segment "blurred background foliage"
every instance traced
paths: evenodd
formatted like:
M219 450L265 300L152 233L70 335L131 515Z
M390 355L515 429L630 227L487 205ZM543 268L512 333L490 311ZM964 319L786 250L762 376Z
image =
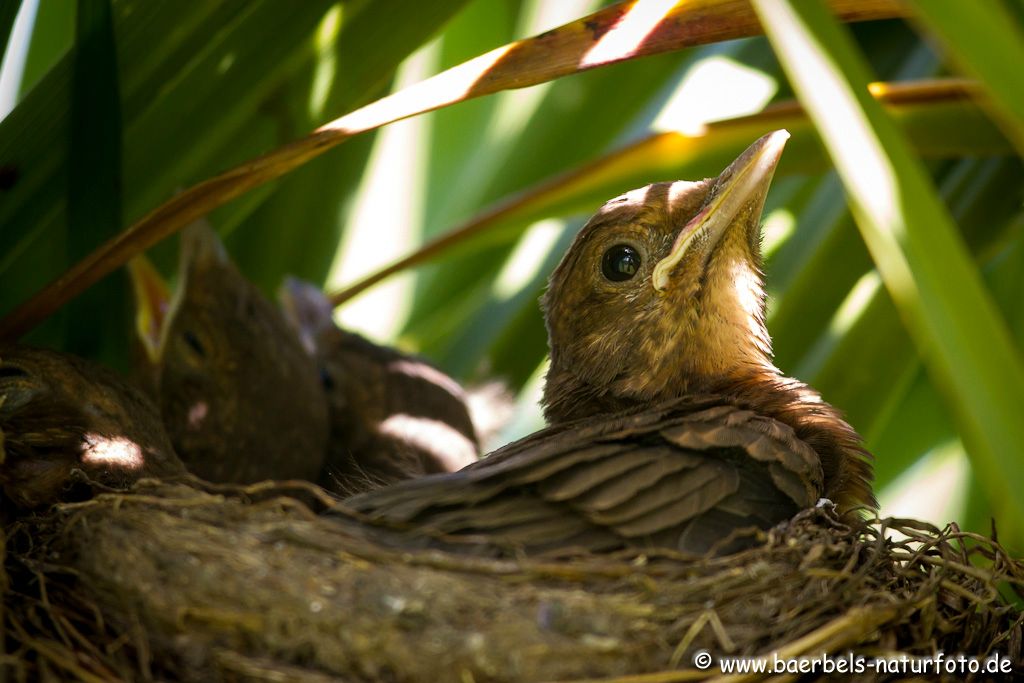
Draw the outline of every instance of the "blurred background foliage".
M784 125L794 133L766 207L764 247L771 300L769 322L780 369L813 385L847 414L874 454L883 514L913 516L987 533L994 513L1002 537L1024 552L1024 523L1006 497L1023 495L990 469L973 467L979 456L961 438L979 393L1011 402L1002 425L1010 435L1024 419L1019 390L951 385L928 362L929 335L957 337L982 364L994 353L990 327L920 328L892 298L870 252L846 203L843 186L805 116L783 104L796 96L767 39L754 37L633 60L529 88L469 101L363 135L215 211L211 218L243 271L271 296L285 274L296 274L334 291L393 261L426 241L543 182L556 189L508 213L491 232L376 286L338 308L341 323L372 338L423 354L465 383L504 380L517 401L513 417L489 448L542 426L538 405L547 341L537 302L547 276L588 214L616 193L653 181L712 176L761 133ZM174 0L81 0L0 2L0 38L6 41L0 89L0 314L8 312L96 246L183 188L297 138L347 111L516 39L538 34L608 5L594 0L303 0ZM1018 0L960 3L930 1L923 16L846 25L873 81L905 82L960 75L975 77L992 106L983 113L961 95L916 97L887 105L955 221L967 268L986 285L981 295L995 304L997 328L1011 338L1010 382L1019 368L1024 328L1024 183L1019 64L1024 13ZM125 369L129 366L130 300L126 279L120 272L71 304L28 336L32 342L72 350ZM1024 443L1004 446L996 459L1009 475L1024 468ZM167 275L174 274L176 244L170 239L150 253ZM937 311L949 303L922 289Z

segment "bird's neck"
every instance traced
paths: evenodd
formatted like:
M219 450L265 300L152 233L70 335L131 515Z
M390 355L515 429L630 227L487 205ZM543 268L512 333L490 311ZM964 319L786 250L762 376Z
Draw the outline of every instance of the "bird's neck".
M607 383L594 383L563 367L554 359L546 377L543 399L545 417L550 424L559 424L600 414L636 409L687 396L708 395L731 395L731 389L742 387L753 389L764 388L766 395L777 389L777 382L782 376L766 356L761 356L738 369L734 367L727 372L716 372L717 368L702 367L699 372L690 367L668 367L661 372L647 374L640 380L628 383L617 379Z

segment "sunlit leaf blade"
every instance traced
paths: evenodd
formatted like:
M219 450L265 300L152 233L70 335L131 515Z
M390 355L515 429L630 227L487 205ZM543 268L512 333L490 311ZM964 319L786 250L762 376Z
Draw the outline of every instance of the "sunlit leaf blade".
M777 174L823 170L828 166L811 124L797 103L782 103L756 115L709 124L699 133L670 132L655 134L500 201L463 224L430 241L412 253L330 296L337 306L393 274L469 244L472 240L499 242L509 240L533 220L596 208L601 202L617 194L657 179L701 178L715 175L753 140L777 128L785 128L792 134ZM1001 154L1010 151L1009 143L968 98L969 85L961 81L932 81L896 87L875 83L874 94L885 102L895 119L908 131L922 157Z
M911 386L884 424L876 424L875 433L868 438L869 445L876 454L876 480L883 485L898 476L922 454L956 437L953 419L922 367L917 369ZM982 248L985 276L1001 309L1006 316L1019 347L1024 341L1024 308L1021 304L1020 293L1024 288L1024 217L1018 213L1014 218L988 216L995 219L1003 226L998 235ZM980 532L988 532L988 520L992 515L992 501L983 496L968 505L978 512L973 520L969 517L961 522L965 528ZM999 184L989 182L985 184L992 194ZM983 206L988 196L976 203ZM1019 200L1014 208L1019 209ZM976 215L971 218L986 218Z
M827 249L805 264L801 276L808 285L818 284L817 292L811 287L788 293L782 307L788 314L781 319L776 315L769 321L780 357L800 359L787 369L825 393L828 399L841 406L869 444L888 417L890 409L901 401L909 376L916 373L919 359L876 272L872 270L863 245L843 241L844 253ZM957 162L942 181L942 194L960 225L978 226L964 233L965 241L978 262L984 264L1009 235L1008 218L1017 211L1024 196L1024 187L1020 187L1021 165L1017 160L998 158L984 161L966 160ZM845 300L836 306L827 326L815 319L821 297L838 283L846 285ZM854 225L844 225L843 233L857 238ZM861 266L859 273L849 268L847 260ZM892 452L883 452L879 458L893 458ZM801 310L808 313L807 319L800 317ZM889 378L880 384L878 377ZM796 336L801 343L792 344Z
M541 177L577 162L576 147L587 145L590 153L609 142L623 124L671 74L673 66L686 58L686 53L678 52L588 72L525 89L511 90L436 111L416 123L429 128L429 147L423 151L424 165L421 220L416 226L420 235L370 266L345 273L339 269L326 285L330 289L348 284L387 264L427 238L434 237L470 216L495 198L531 184L536 180L522 162L526 158L540 167ZM447 353L456 347L481 347L483 334L501 325L473 325L482 310L506 321L509 306L489 306L487 295L478 284L495 276L509 252L502 244L474 251L473 258L457 262L440 260L405 280L414 286L407 316L394 322L401 327L401 339L458 375L458 368L478 367L479 358ZM559 3L525 0L505 4L476 0L447 27L438 51L438 66L445 69L520 35L534 35L594 11L600 3L596 0L570 0ZM353 320L389 290L383 289L343 310L342 317ZM634 87L615 98L606 98L606 82L622 83L622 69L638 76L629 82ZM452 306L452 300L464 298L474 302L472 306ZM554 133L571 126L572 135ZM554 134L557 145L546 144Z
M1024 402L1024 368L1003 322L956 232L955 226L902 135L877 103L864 92L869 75L848 34L820 3L755 0L753 4L796 91L814 121L846 187L854 215L880 273L928 367L958 419L976 471L990 496L1004 507L996 512L1010 520L1024 520L1024 500L1013 491L1011 482L1024 481L1024 461L1017 454L1024 441L1024 423L1018 414ZM1021 541L1019 522L1014 530L1016 541Z
M386 3L370 3L350 17L343 9L329 11L315 33L316 58L273 97L273 105L291 129L286 135L291 138L317 125L326 112L346 111L384 94L384 89L399 63L426 41L462 6L463 0L428 4L417 0L403 0ZM275 291L285 273L318 282L323 280L342 234L341 209L357 192L374 137L366 135L314 160L279 181L246 220L242 229L231 235L229 246L239 266L267 291Z
M637 57L709 42L745 36L757 31L757 23L747 4L738 0L702 0L698 2L670 2L651 0L617 4L536 37L506 45L324 125L308 137L285 146L190 188L143 217L127 230L106 243L0 321L0 338L17 338L73 298L142 251L219 206L302 165L350 137L411 116L469 99L511 88L520 88L577 72ZM902 6L890 0L833 0L833 5L842 18L850 21L899 16Z
M121 226L121 108L116 47L113 29L110 0L79 0L77 4L76 35L71 107L71 128L68 170L68 213L69 255L72 260L84 257L94 245L96 236L108 237L117 233ZM115 281L108 280L85 294L68 309L69 349L86 356L101 357L113 365L126 358L128 347L123 335L96 335L94 328L97 320L105 319L116 325L126 326L127 300Z
M430 143L425 177L423 226L425 235L450 225L449 214L474 193L470 184L484 175L477 170L479 166L491 163L492 155L501 157L500 141L496 146L491 128L504 103L502 96L484 98L439 110L430 117ZM438 46L437 62L440 69L448 69L499 44L507 43L515 39L523 8L521 3L496 3L477 0L469 3L461 13L447 24ZM450 192L452 186L461 188L459 192Z
M914 13L930 34L938 36L946 50L963 71L979 79L987 95L986 102L1019 152L1024 155L1024 89L1021 77L1021 66L1024 62L1024 28L1000 0L977 2L964 2L960 0L911 0Z

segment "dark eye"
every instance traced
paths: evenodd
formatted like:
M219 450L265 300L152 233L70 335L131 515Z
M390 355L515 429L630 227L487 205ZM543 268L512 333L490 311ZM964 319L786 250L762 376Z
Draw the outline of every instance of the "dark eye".
M11 365L0 366L0 378L28 377L28 373L24 370L18 367Z
M621 244L612 247L605 252L602 261L602 272L607 279L615 282L619 282L631 279L639 271L641 264L641 256L636 249L628 245Z
M206 353L205 349L203 345L195 334L189 330L185 329L182 334L182 337L186 344L200 357L204 357Z

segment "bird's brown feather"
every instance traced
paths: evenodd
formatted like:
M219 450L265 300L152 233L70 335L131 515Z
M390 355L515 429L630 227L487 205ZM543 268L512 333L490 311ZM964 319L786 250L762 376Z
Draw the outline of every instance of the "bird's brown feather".
M564 425L544 431L503 448L478 465L456 473L407 482L346 500L345 506L395 528L410 528L445 536L500 536L504 541L529 552L568 544L585 534L606 549L648 542L660 534L659 545L672 536L671 547L694 553L706 551L717 540L688 530L720 505L749 526L762 526L764 514L758 511L768 505L773 520L781 509L790 514L815 503L814 492L773 486L769 466L798 479L809 476L821 486L814 453L799 443L791 430L754 413L711 397L686 397L653 409ZM689 426L706 423L711 414L727 426L701 430L700 438L687 447L676 443Z
M79 471L89 480L106 487L125 488L141 477L168 477L184 475L185 470L172 447L155 406L111 370L72 355L22 346L0 347L0 484L4 497L18 507L27 508L53 503L68 493L73 471Z

